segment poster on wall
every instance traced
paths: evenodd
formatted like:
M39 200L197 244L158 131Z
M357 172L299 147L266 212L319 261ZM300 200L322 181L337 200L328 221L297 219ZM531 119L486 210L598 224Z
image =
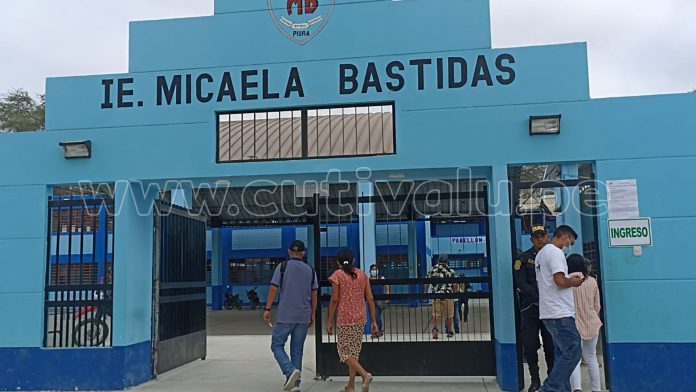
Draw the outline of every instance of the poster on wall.
M608 198L607 202L608 208L609 220L617 220L638 218L640 216L639 211L637 184L636 179L628 179L624 180L615 180L607 181L607 190Z

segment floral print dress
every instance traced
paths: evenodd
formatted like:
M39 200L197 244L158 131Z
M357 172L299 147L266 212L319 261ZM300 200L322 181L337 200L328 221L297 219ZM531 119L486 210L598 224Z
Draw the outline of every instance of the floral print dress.
M356 268L354 271L358 277L354 278L342 270L337 271L328 279L332 283L340 288L337 321L337 341L339 357L341 362L346 362L349 358L358 359L360 355L364 328L367 320L367 316L365 302L365 293L366 287L369 283L368 277L360 270Z

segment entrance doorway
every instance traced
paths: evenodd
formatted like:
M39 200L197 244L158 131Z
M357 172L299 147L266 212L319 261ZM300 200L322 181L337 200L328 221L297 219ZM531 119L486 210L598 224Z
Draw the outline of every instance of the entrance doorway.
M363 355L366 366L384 376L496 376L496 362L494 338L490 239L488 214L488 181L481 179L454 180L384 181L370 184L371 194L359 192L361 184L346 182L317 187L313 190L293 184L203 189L194 190L191 211L173 208L171 215L186 222L186 230L168 228L164 215L159 218L159 243L155 248L164 253L169 245L191 250L190 258L173 260L190 264L196 272L187 279L179 276L166 287L176 293L165 292L162 283L158 289L160 301L167 294L192 305L186 310L194 322L176 338L180 341L188 339L189 352L176 344L170 344L169 354L165 354L161 337L152 339L160 345L155 351L158 371L206 356L206 349L201 339L207 335L270 335L271 329L262 327L260 309L251 310L245 296L247 290L256 289L261 302L265 304L265 289L277 264L287 258L288 241L299 239L307 244L307 262L314 266L320 285L320 305L314 332L317 374L323 378L348 374L338 360L335 337L329 337L324 330L331 290L327 279L335 269L335 256L340 248L350 248L367 274L371 265L376 265L384 278L372 282L380 309L381 334L365 333ZM223 278L216 282L240 297L243 310L206 311L205 286L215 273ZM433 320L433 301L453 301L456 312L451 325L443 318ZM440 259L446 259L456 276L444 279L428 278L428 272ZM457 290L451 293L434 293L425 288L436 284L455 286ZM206 221L213 250L201 248L201 238L205 241ZM158 334L163 329L162 303L156 313ZM214 254L220 249L226 249L226 255ZM439 331L438 340L433 337L435 327ZM159 264L168 262L158 255ZM167 357L170 365L161 365Z
M596 278L600 289L600 299L602 295L600 260L599 253L596 191L597 187L592 163L581 163L579 164L556 164L513 166L509 168L511 188L511 209L512 249L515 260L525 251L532 247L531 236L534 227L543 226L551 239L555 228L561 225L570 225L579 235L569 254L578 254L583 257L590 275ZM515 288L515 302L518 358L518 378L521 389L530 384L529 365L526 361L521 334L522 326L519 291ZM605 356L600 361L602 381L609 390L606 354L602 349L605 345L605 327L600 332L598 356ZM541 370L541 379L545 379L547 366L543 347L538 350L539 366ZM581 368L584 385L588 379L587 366ZM604 323L603 312L599 315ZM543 341L539 336L539 344ZM588 384L585 389L590 389Z

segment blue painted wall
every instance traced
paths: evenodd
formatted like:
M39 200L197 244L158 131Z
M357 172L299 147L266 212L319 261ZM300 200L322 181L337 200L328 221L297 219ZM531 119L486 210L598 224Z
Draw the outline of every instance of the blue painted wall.
M113 346L127 346L150 341L152 336L151 324L152 316L153 245L153 204L158 196L157 192L148 192L137 183L121 183L116 185L116 200L121 200L121 208L115 221L114 228L115 242L114 285Z
M338 0L329 22L321 33L309 44L301 48L284 37L276 28L264 1L216 0L214 17L164 21L133 22L130 31L130 72L201 67L253 64L292 63L312 60L360 57L373 57L399 53L434 52L455 49L490 48L490 24L488 0L409 0L397 2L390 0ZM394 29L395 23L409 28ZM435 30L438 38L432 39Z
M0 204L7 207L0 209L0 310L5 316L0 327L0 347L39 347L43 341L43 307L47 228L47 206L47 201L49 188L44 185L28 185L26 186L0 186ZM4 164L5 168L12 167Z
M589 100L586 47L584 43L509 49L491 49L487 1L481 0L338 1L331 21L317 39L300 47L281 36L265 10L248 9L250 2L217 1L215 16L166 21L138 22L131 25L130 74L48 79L47 84L47 132L3 135L0 141L0 167L22 167L0 173L0 205L17 206L0 212L0 306L13 316L0 326L0 347L40 347L42 331L42 285L44 277L47 186L81 181L144 181L144 186L160 185L167 179L211 180L230 177L237 186L259 179L324 179L329 169L349 173L361 166L372 168L373 179L386 179L392 171L407 172L409 179L455 177L457 167L472 166L479 176L496 182L491 187L491 257L493 278L495 333L500 346L514 344L510 235L506 184L496 184L507 178L507 165L543 162L594 162L599 180L637 178L642 215L653 217L655 246L636 259L626 249L608 249L605 218L600 221L600 242L610 351L616 350L610 366L615 387L648 392L653 384L643 383L636 367L627 366L620 348L628 346L633 353L660 343L662 364L684 359L682 352L696 342L695 277L690 261L695 250L688 234L694 218L692 168L695 162L696 94ZM396 109L397 155L362 158L225 164L215 164L215 111L394 100ZM137 204L148 205L150 200L122 201L125 212L116 219L117 256L115 311L115 344L145 343L149 337L149 307L151 259L151 218L133 213ZM511 84L438 90L434 66L426 67L424 88L418 90L418 70L408 65L403 73L406 87L399 92L339 94L338 65L353 63L363 72L370 61L381 71L392 60L460 56L468 60L470 74L481 54L493 64L500 53L514 56L515 81ZM240 97L240 71L248 69L268 69L274 91L284 86L292 66L299 67L305 97L200 104L156 106L156 76L210 73L218 82L224 71L230 71ZM143 107L101 110L104 79L133 77L133 102L143 100ZM559 136L529 137L528 116L562 113L562 132ZM64 160L58 142L90 138L94 153L90 160ZM688 383L687 376L667 366L656 367L651 379ZM499 382L510 385L507 375L517 364L507 360L500 364Z
M120 390L144 383L151 378L151 366L150 361L151 345L149 341L126 347L52 350L48 349L30 348L9 349L0 347L0 390L32 390L36 391L55 390Z

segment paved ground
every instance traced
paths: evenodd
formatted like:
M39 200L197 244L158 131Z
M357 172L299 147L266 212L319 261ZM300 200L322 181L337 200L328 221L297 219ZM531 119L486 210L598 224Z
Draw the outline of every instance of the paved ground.
M581 366L582 377L582 381L583 391L592 391L588 370L586 366ZM545 361L544 354L541 348L538 353L540 370L542 381L543 381L546 375L547 370L547 366ZM603 388L606 386L605 379L602 354L601 345L598 348L598 359L600 366L600 376L602 381L601 384ZM524 365L525 383L526 387L528 387L530 383L531 379L529 374L527 364Z
M238 392L271 392L280 391L282 378L269 348L271 329L261 321L261 311L233 311L210 312L208 319L208 356L206 361L198 361L160 376L158 380L133 389L137 391L152 392ZM494 378L381 378L377 377L371 391L398 392L425 391L500 392ZM336 378L326 381L315 381L314 344L314 338L308 338L305 347L305 360L303 372L303 391L320 392L338 392L345 384L347 378ZM545 364L540 350L542 374L545 374ZM588 382L586 366L583 370L583 381ZM529 386L529 376L525 366L526 385ZM589 384L583 390L590 391Z
M208 344L208 355L206 361L198 361L160 376L158 380L136 388L135 391L152 392L266 392L281 391L283 378L278 369L269 348L270 342L268 336L254 335L256 336L210 336ZM376 378L371 390L378 392L445 391L472 392L500 392L493 378L472 378L422 379ZM336 378L326 381L314 381L315 367L313 356L314 344L313 339L307 339L305 360L303 372L303 391L320 392L337 392L345 385L346 379Z

